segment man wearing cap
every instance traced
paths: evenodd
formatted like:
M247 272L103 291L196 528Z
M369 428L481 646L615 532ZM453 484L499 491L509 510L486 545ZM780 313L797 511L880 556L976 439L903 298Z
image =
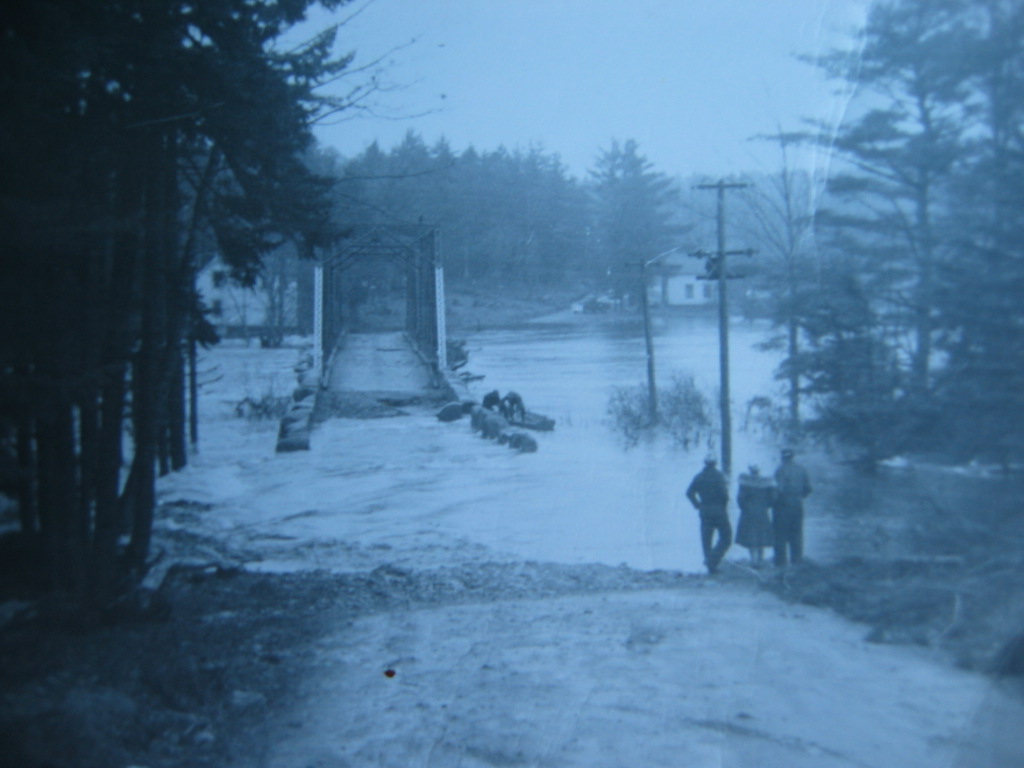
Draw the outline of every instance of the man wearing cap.
M773 511L774 557L777 568L787 566L787 561L797 565L803 559L803 520L804 516L803 501L812 491L807 471L803 467L794 461L794 451L790 448L786 448L781 451L782 461L775 474L777 491Z
M719 564L732 543L732 531L726 508L728 500L728 484L724 475L717 468L714 456L708 456L705 460L703 469L695 476L686 492L686 496L700 513L701 527L701 538L706 567L711 575L716 572ZM716 530L718 534L717 542L712 546Z

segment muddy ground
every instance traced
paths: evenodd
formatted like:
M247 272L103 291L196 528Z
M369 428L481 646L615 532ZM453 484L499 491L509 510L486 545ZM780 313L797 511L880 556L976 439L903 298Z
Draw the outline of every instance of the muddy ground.
M383 566L368 574L259 574L221 567L172 569L159 590L141 602L104 616L83 614L57 602L35 603L0 631L0 766L99 768L103 766L240 766L257 764L267 745L263 723L294 708L297 684L315 659L317 640L346 621L375 612L530 597L540 599L582 592L686 588L698 577L667 571L642 572L620 567L503 563L411 573ZM781 572L771 568L754 571L735 560L717 579L764 585L766 600L781 598L830 609L863 624L868 641L919 644L939 649L951 664L1024 681L1024 603L1022 553L1010 546L997 554L988 543L983 560L969 545L955 551L951 540L943 557L924 556L891 560L852 558L828 565L809 563Z

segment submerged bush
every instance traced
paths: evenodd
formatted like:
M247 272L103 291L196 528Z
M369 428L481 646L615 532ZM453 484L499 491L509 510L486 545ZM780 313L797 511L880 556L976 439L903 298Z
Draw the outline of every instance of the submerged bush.
M615 387L612 392L607 410L613 430L619 433L628 445L635 445L644 434L655 434L660 430L668 433L676 444L687 449L705 441L710 444L713 434L712 408L708 397L698 389L692 376L675 374L668 385L658 390L658 418L656 423L651 423L648 387L644 384L628 387Z
M274 420L282 418L287 413L291 400L289 396L280 396L269 390L259 397L247 396L235 404L235 416L252 420Z
M643 385L628 387L615 387L611 394L607 409L612 428L621 435L628 445L635 445L644 432L652 427L649 422L649 400L647 388Z
M659 416L663 426L680 446L687 449L710 437L713 425L711 404L707 396L698 389L692 376L683 376L677 373L672 379L669 386L659 393Z

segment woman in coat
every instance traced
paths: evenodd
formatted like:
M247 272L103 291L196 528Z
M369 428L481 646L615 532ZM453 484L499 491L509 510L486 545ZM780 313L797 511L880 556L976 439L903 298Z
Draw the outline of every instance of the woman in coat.
M773 537L769 511L776 500L776 488L774 482L769 478L761 476L759 466L751 465L747 474L742 474L739 479L739 489L737 498L740 514L737 530L736 543L750 550L751 564L759 568L763 563L764 548L773 546Z

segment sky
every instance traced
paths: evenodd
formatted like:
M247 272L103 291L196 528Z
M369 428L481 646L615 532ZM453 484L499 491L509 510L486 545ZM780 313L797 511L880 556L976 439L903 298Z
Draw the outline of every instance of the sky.
M850 45L851 33L864 21L868 0L520 0L359 0L332 15L318 9L292 37L306 36L336 21L345 21L338 35L338 50L357 54L352 66L378 70L388 88L375 95L372 112L317 126L317 140L345 156L354 156L375 140L388 150L412 129L431 145L444 136L456 152L472 146L481 151L538 147L561 158L573 175L583 176L612 140L635 140L656 171L676 175L721 175L774 170L778 165L778 148L751 137L802 128L804 118L838 121L846 108L846 98L815 67L796 58ZM819 153L808 152L795 161L804 166L824 162ZM345 89L354 81L344 79L333 87Z

